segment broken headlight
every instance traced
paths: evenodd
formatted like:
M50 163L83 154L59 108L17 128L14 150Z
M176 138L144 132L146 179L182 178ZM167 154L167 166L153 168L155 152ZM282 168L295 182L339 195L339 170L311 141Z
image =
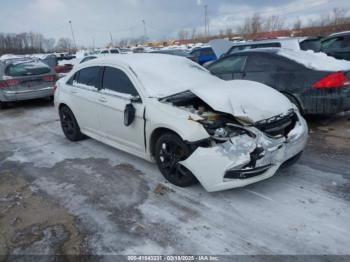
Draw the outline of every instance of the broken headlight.
M228 123L225 124L221 126L219 126L203 125L214 140L219 141L225 142L226 141L233 137L243 135L247 135L251 137L256 137L255 134L248 130L240 126L234 124Z

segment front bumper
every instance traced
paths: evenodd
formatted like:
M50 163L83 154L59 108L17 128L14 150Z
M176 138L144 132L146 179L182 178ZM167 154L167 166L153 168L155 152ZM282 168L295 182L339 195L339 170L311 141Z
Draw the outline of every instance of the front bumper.
M249 130L256 134L256 138L245 135L234 137L229 141L210 147L199 147L185 160L180 163L192 172L208 192L212 192L245 186L268 178L274 175L281 165L301 153L306 145L308 134L308 128L305 121L298 112L298 120L295 126L289 133L287 137L277 138L279 139L269 137L259 130L253 127Z

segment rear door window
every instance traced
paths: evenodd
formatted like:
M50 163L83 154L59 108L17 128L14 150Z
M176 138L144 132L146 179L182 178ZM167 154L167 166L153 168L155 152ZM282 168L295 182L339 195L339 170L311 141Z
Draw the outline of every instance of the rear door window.
M224 59L213 64L207 69L214 74L224 74L238 72L242 72L247 56L232 56L230 57L224 58Z
M51 69L45 64L41 62L22 62L24 63L11 64L6 67L5 73L7 76L18 77L26 76L39 75L50 73Z
M245 71L248 72L263 72L284 71L282 72L295 71L301 69L301 66L293 61L290 60L280 56L272 54L252 54L254 55L250 55L247 61Z
M342 46L342 42L344 39L344 37L333 37L335 38L331 38L326 40L321 43L322 49L326 50L329 49L333 49L340 48Z
M342 47L345 48L350 48L350 35L345 37L344 38L344 42L343 40Z
M93 67L91 67L85 68L79 71L74 80L77 84L83 85L85 87L89 87L93 88L100 89L101 85L101 67L95 66Z
M127 75L121 70L116 68L110 67L105 67L103 75L103 89L121 93L128 94L135 96L139 95L138 94L138 93L134 86Z
M252 54L254 55L250 55L247 62L245 71L250 72L265 72L272 71L276 70L276 66L271 57L264 56L259 54Z

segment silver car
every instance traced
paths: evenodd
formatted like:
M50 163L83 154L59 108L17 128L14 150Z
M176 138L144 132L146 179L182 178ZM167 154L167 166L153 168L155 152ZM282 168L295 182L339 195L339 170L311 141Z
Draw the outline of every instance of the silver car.
M39 60L35 59L8 59L6 60L0 60L0 109L6 107L7 103L10 102L40 98L51 97L53 96L53 87L56 80L56 74L55 70Z

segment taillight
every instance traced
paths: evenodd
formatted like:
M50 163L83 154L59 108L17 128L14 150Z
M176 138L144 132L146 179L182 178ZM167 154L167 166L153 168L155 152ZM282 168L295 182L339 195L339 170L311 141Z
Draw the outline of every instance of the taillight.
M15 79L8 79L6 80L0 80L0 88L3 88L12 86L19 85L20 83L20 81Z
M57 89L57 85L56 83L53 87L53 93L54 91L54 94Z
M46 81L51 82L55 80L55 76L53 75L47 75L42 78L45 82Z
M350 81L343 72L337 72L330 75L329 75L313 85L313 87L318 88L333 88L342 87L348 85L350 85Z

